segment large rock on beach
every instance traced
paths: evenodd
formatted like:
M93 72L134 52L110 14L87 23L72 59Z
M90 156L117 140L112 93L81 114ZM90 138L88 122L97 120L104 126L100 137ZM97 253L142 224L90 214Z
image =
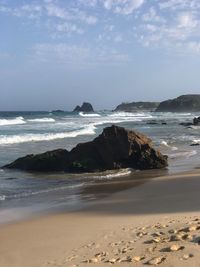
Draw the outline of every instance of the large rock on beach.
M79 105L75 107L76 108L72 111L77 112L94 112L94 110L91 104L87 102L85 102L81 105L83 106L79 106Z
M61 149L36 155L29 155L19 159L8 165L4 166L4 168L11 168L32 171L41 171L45 172L50 171L62 171L75 173L82 172L92 172L110 170L124 168L130 168L143 170L150 169L157 169L167 167L167 156L162 155L161 153L153 148L151 140L147 136L132 130L127 130L121 127L115 126L105 128L102 133L91 142L83 143L79 144L69 152L66 150Z
M197 95L184 95L180 96L177 98L168 100L161 102L157 109L155 110L158 112L193 112L200 111L200 94L195 94Z
M69 156L68 158L69 153L67 150L63 149L57 149L57 150L45 152L45 153L35 155L33 154L28 155L24 157L18 159L10 164L5 166L5 168L16 169L24 170L29 171L35 171L44 172L59 171L64 170L68 161Z

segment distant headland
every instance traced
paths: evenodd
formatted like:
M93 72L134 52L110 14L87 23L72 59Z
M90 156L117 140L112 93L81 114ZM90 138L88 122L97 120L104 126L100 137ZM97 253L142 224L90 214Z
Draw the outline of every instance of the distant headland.
M140 111L145 111L166 112L196 112L200 111L200 94L190 94L186 95L182 95L178 97L173 99L169 99L161 102L135 102L123 103L117 106L114 110L115 111L133 112Z

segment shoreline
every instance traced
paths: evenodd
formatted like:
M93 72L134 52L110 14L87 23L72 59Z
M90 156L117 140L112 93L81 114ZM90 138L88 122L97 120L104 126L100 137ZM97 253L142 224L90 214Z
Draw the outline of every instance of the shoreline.
M23 221L0 226L0 252L1 256L0 261L0 265L6 267L17 267L64 266L73 266L68 262L66 262L66 258L73 253L73 249L76 249L92 242L96 243L99 238L105 235L109 236L114 231L123 234L122 228L132 225L133 227L161 222L165 223L168 220L182 221L185 217L200 216L200 199L198 189L200 185L200 172L197 168L196 170L168 176L148 180L150 182L116 193L112 194L108 197L95 200L92 204L80 211L41 216L33 219ZM86 254L91 250L86 247L83 251ZM79 262L79 265L74 266L87 266ZM98 266L107 266L105 262ZM111 241L115 237L110 237Z
M45 202L43 204L43 199L40 195L41 205L37 199L37 194L35 199L30 200L30 198L26 200L29 200L28 204L24 205L25 199L22 198L21 205L15 205L14 198L11 203L8 207L1 206L0 215L0 226L25 220L33 219L39 217L43 216L47 216L50 214L56 214L64 212L68 212L79 211L91 205L96 201L111 196L111 195L140 185L150 181L151 179L168 174L168 169L159 169L157 170L135 171L131 172L125 176L119 176L111 178L105 178L90 182L79 188L77 192L69 192L69 189L61 191L58 190L56 194L62 194L63 197L67 196L64 202L57 201L58 195L46 195L44 199ZM105 173L101 173L99 174L105 175ZM70 203L70 198L73 200ZM15 206L11 206L12 203Z

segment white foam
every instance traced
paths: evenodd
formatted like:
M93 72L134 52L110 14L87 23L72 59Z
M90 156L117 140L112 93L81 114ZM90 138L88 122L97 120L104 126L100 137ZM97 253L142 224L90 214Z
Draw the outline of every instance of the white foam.
M147 113L138 113L122 112L116 112L108 116L113 117L119 117L117 118L123 117L128 118L126 117L131 117L145 119L145 118L149 119L147 118L152 118L152 115L151 115Z
M178 148L174 146L170 146L166 141L162 141L161 144L162 145L169 148L174 151L178 150Z
M188 127L191 129L198 130L200 130L200 126L198 125L192 125Z
M191 144L200 144L200 139L193 139L192 141L193 143Z
M63 190L73 189L78 188L84 186L84 183L78 183L80 184L69 185L57 187L49 188L37 191L29 191L16 194L5 197L7 196L4 197L6 198L20 198L32 196L42 194L58 191Z
M23 117L17 117L13 119L0 119L0 126L15 125L19 124L23 124L27 123L25 122Z
M81 112L78 114L83 117L100 117L102 116L96 113L89 114Z
M0 201L4 201L6 198L6 196L4 195L0 195Z
M105 173L95 176L92 177L95 179L99 179L99 180L103 179L101 180L106 179L112 179L114 178L127 176L131 174L132 172L132 170L128 168L126 169L122 169L116 172L107 173L106 171Z
M55 119L51 118L38 118L36 119L30 119L27 121L32 122L55 122Z
M162 141L161 144L162 145L167 146L165 147L169 147L168 143L166 141Z
M0 145L6 145L22 143L30 142L49 141L59 139L69 138L73 138L82 135L94 135L95 133L95 126L91 124L91 125L88 126L79 130L68 132L56 133L36 134L27 134L19 135L7 136L1 135L0 138Z
M189 158L197 154L197 151L195 150L191 150L193 151L181 152L180 152L169 155L170 158L173 159L178 157L182 157Z

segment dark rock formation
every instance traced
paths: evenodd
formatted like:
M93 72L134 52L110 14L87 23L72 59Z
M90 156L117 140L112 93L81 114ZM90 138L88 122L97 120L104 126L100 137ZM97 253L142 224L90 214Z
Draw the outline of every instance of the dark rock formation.
M52 113L64 113L64 111L62 110L53 110Z
M200 144L198 143L194 143L190 144L190 146L200 146Z
M200 117L195 117L193 120L193 122L183 122L178 125L180 125L188 127L193 126L200 126Z
M160 103L160 104L156 110L158 112L193 112L200 111L200 95L182 95L177 98L169 100L164 101Z
M80 108L80 106L76 106L74 110L72 111L77 112L94 112L92 105L90 103L84 102Z
M146 123L148 125L167 125L167 122L158 120L151 120Z
M183 122L178 124L186 127L188 127L195 125L194 124L190 122Z
M159 105L159 103L157 102L133 102L129 103L123 103L117 106L115 110L113 111L120 111L131 112L142 111L140 110L147 111L154 111Z
M195 117L193 120L193 124L197 126L200 126L200 117Z
M39 171L43 172L58 171L64 170L68 161L68 157L69 153L67 150L63 149L57 149L59 150L50 151L40 154L35 155L31 154L24 157L18 159L5 167L5 168L16 169L31 171Z
M29 155L19 159L8 165L4 166L4 168L13 168L32 171L54 171L77 172L89 172L100 171L123 168L131 168L144 170L145 169L155 169L167 167L167 156L163 156L160 152L155 150L152 146L151 140L147 136L131 130L127 130L121 127L112 126L104 129L102 133L96 138L90 142L79 144L69 152L61 149L37 155Z

